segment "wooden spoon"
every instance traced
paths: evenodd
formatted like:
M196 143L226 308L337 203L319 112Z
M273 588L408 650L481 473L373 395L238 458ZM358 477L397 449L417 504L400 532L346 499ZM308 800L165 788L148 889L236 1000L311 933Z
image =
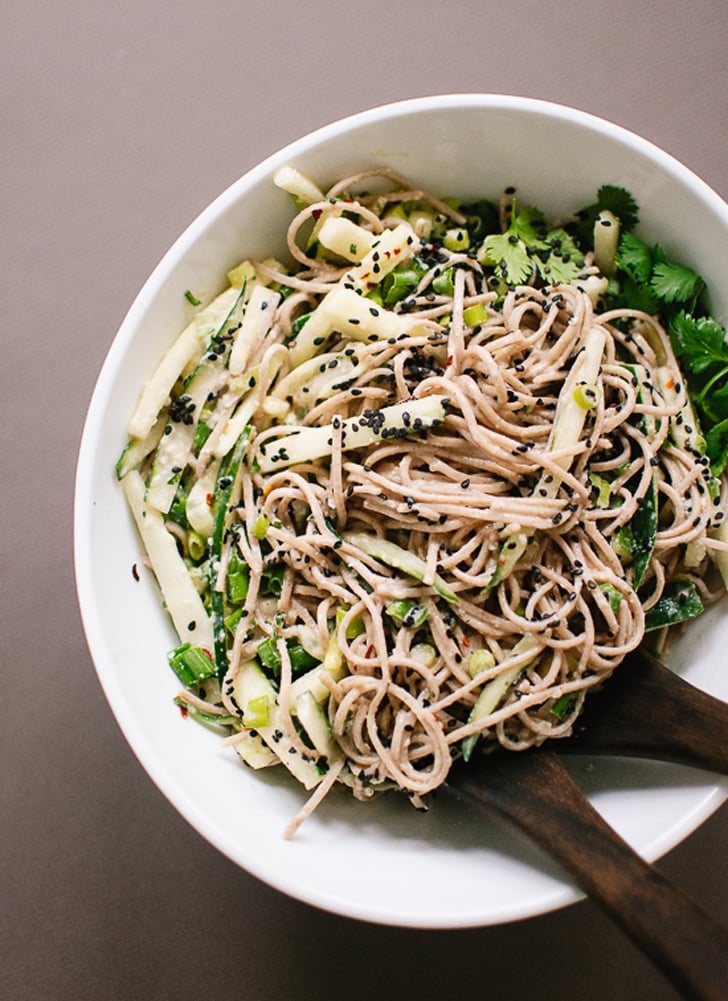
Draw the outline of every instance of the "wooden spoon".
M647 651L639 649L627 656L618 669L600 691L588 697L582 714L576 724L574 735L558 743L559 753L606 754L642 757L702 767L728 775L728 704L707 694L681 678Z
M684 997L693 1001L724 1001L728 996L728 932L636 853L603 819L577 786L554 751L542 748L520 753L484 756L453 768L445 787L489 812L494 812L516 825L569 871L583 891L609 914ZM728 759L723 747L728 731L728 706L694 689L648 655L636 654L616 672L602 693L592 697L597 706L587 716L578 736L558 742L557 747L587 753L634 754L727 770Z

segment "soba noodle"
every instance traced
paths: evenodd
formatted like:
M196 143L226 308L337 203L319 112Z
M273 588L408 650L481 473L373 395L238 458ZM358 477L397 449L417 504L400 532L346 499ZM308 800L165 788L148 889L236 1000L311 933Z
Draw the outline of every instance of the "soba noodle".
M221 550L198 590L224 594L232 564L245 567L247 586L224 637L226 664L218 685L208 679L181 696L181 703L232 724L235 747L264 735L270 763L282 738L290 755L315 764L322 779L311 808L337 780L362 800L387 787L406 791L417 805L445 780L455 756L478 747L518 750L569 734L586 698L643 639L650 611L676 582L689 581L705 604L723 592L708 573L717 543L710 534L722 516L707 461L684 426L689 403L669 338L657 319L637 310L598 311L604 284L589 254L575 281L550 286L535 282L495 291L476 252L431 245L422 227L428 212L455 230L465 222L462 213L389 172L367 172L342 181L296 214L287 237L295 271L272 261L253 262L255 283L271 292L273 308L238 377L223 365L203 404L208 437L189 457L188 484L225 471L221 443L243 407L250 439L227 506ZM375 240L403 223L397 208L406 202L424 207L410 234L420 267L416 286L389 309L376 297L377 281L363 286L359 258L317 254L315 238L326 218L346 218ZM305 349L305 332L323 301L344 289L396 320L393 334L359 333L360 319L331 322L313 348ZM236 681L243 666L255 664L265 641L277 664L267 675L275 699L253 727ZM306 672L315 671L330 740L328 760L300 722L297 702ZM319 426L330 429L324 452L293 461L285 450ZM647 552L627 546L648 511L654 511L653 537ZM407 419L407 408L428 399L442 401L440 416ZM383 173L393 191L354 195L379 181ZM576 433L561 435L566 412L577 410ZM192 530L176 522L187 564ZM292 646L307 654L307 671L293 664ZM362 426L373 431L367 444L356 445ZM231 358L229 335L217 357Z

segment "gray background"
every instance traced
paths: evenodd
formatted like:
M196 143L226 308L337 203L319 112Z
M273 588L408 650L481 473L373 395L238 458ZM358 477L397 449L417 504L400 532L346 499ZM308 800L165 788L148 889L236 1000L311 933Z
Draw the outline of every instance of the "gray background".
M554 99L609 118L664 146L728 197L725 133L728 8L722 0L581 3L509 0L493 5L466 0L348 3L120 0L1 0L0 5L0 272L2 332L2 528L0 535L2 682L0 733L0 993L12 1001L173 999L262 1001L465 997L672 1001L677 995L591 903L509 926L459 932L393 930L337 918L282 896L227 862L180 819L139 767L107 708L85 647L74 593L71 523L74 466L85 410L105 353L133 297L166 248L205 205L248 167L287 142L338 117L394 99L450 91L491 91ZM728 808L724 808L659 866L718 918L728 923Z

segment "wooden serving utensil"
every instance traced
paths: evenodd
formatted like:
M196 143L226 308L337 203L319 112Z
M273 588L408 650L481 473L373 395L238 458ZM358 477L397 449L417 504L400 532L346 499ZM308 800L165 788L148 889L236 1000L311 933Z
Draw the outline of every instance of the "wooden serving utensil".
M728 932L643 859L605 821L581 791L554 750L541 748L519 753L484 755L455 767L444 788L517 825L570 873L584 892L614 920L685 998L695 1001L724 1001L728 996ZM553 743L560 751L636 756L675 761L728 772L728 706L696 689L644 652L636 652L623 664L600 693L595 694L575 737Z
M639 648L629 654L600 691L587 698L584 709L575 727L574 735L557 744L560 753L605 754L648 758L701 767L728 775L728 704L705 693L680 677L646 650Z

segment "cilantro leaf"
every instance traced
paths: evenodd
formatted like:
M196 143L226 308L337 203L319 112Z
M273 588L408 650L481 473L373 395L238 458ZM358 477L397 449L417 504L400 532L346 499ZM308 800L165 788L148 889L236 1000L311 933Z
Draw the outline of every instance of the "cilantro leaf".
M514 235L528 245L534 245L540 243L540 236L544 226L544 217L540 210L532 206L524 206L516 214L514 202L514 209L508 233Z
M532 263L524 243L516 237L509 228L505 233L489 235L484 242L484 247L489 261L512 284L521 284L527 281L532 271Z
M576 227L576 236L580 245L593 250L594 232L594 224L601 211L611 211L620 221L622 233L632 230L639 220L639 211L637 203L631 194L624 188L612 185L603 185L598 189L596 202L585 207L576 213L579 222Z
M536 255L536 266L543 280L551 284L567 284L577 278L584 260L584 256L570 235L564 229L553 229L547 234L544 243L549 251L543 250Z
M632 229L637 224L639 217L638 205L632 195L624 188L612 185L604 185L598 189L597 198L597 210L595 214L605 210L610 211L620 219L622 230L627 231Z
M714 425L705 435L706 447L706 454L710 462L713 475L720 476L728 464L728 418Z
M725 331L721 324L710 317L695 318L682 310L674 316L670 324L670 337L675 352L689 372L700 374L716 363L728 368L728 344L725 339Z
M663 249L659 245L654 248L654 264L650 283L657 295L667 303L684 303L696 299L704 287L703 281L697 273L685 265L675 263L669 260Z
M624 233L621 237L616 261L617 265L628 273L635 281L646 285L650 282L653 265L652 251L648 245L631 233Z
M505 233L488 235L483 245L488 262L494 266L499 274L511 284L522 284L531 278L534 267L543 281L549 284L569 283L576 278L584 259L583 254L571 236L561 228L554 229L546 233L544 216L539 209L527 205L516 212L514 203L509 226Z

